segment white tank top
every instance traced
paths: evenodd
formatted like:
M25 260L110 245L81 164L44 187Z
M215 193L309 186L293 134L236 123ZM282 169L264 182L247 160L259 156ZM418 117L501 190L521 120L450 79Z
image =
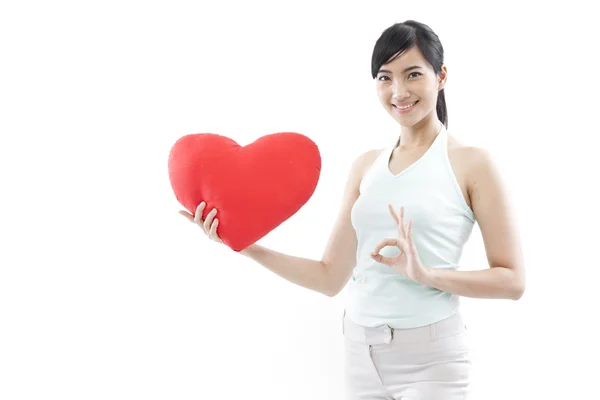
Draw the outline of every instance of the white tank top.
M344 299L346 314L351 320L363 326L372 327L386 324L393 328L411 328L431 324L455 314L459 308L459 297L415 282L387 266L374 261L369 255L383 239L398 236L397 226L388 209L390 203L398 211L401 205L405 206L405 223L413 219L413 237L420 258L426 267L454 269L458 267L463 248L471 234L475 220L474 215L465 200L448 158L447 142L448 138L445 126L440 122L441 128L433 143L421 158L395 176L389 169L389 162L395 145L387 147L378 157L363 177L360 187L360 194L351 211L351 219L357 235L357 264L350 279ZM399 254L399 248L385 247L380 254L390 257Z

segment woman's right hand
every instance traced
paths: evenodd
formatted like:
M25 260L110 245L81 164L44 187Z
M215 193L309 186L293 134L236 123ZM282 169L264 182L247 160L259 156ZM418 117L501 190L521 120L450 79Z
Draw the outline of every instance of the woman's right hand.
M191 214L184 210L180 210L179 213L185 217L191 222L195 223L201 227L206 235L212 240L219 243L223 243L217 232L217 228L219 223L218 219L214 218L217 213L217 209L213 208L209 213L204 221L202 220L202 216L204 209L206 205L205 202L201 202L196 209L195 216Z

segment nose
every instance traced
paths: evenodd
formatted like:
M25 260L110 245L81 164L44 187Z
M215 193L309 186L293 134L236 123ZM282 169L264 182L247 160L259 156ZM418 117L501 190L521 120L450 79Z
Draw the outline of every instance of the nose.
M403 84L404 83L400 80L394 79L393 83L392 84L392 94L394 99L397 100L401 100L405 98L410 97L410 93L408 91L407 86Z

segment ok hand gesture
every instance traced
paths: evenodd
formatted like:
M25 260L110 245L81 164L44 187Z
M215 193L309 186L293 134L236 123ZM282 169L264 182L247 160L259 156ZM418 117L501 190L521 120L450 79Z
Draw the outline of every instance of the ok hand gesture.
M374 260L390 267L412 280L417 282L421 282L427 273L426 269L419 258L412 234L412 221L411 219L405 227L404 220L404 207L402 206L398 214L394 211L391 203L388 208L398 227L399 237L384 239L376 248L371 255ZM379 251L387 246L393 246L400 249L400 253L394 257L386 257L379 254Z

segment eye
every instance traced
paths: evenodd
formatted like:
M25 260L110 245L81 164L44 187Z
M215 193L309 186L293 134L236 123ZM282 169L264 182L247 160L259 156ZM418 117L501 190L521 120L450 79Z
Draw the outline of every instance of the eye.
M382 78L389 78L387 76L383 75L379 77L378 80L381 81L382 81Z
M409 74L409 77L414 74L417 74L417 76L423 75L421 73L417 72L411 72L413 73Z

